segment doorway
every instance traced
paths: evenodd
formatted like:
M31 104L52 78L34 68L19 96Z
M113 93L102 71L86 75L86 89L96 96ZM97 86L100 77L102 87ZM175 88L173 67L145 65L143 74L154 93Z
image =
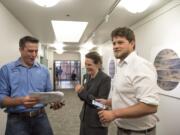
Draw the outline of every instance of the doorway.
M81 77L81 64L79 60L58 60L54 61L54 86L55 90L64 89L73 89L75 85L75 84L80 83Z

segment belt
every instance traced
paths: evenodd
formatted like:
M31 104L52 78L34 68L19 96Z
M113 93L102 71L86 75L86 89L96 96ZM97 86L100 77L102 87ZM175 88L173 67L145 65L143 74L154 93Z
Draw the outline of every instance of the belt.
M45 113L45 109L43 108L42 108L41 109L33 111L27 112L12 112L7 114L10 115L14 115L22 117L29 117L30 118L35 117L43 113Z
M136 130L126 129L118 127L118 129L119 129L126 133L132 133L130 132L139 133L148 133L154 130L156 127L154 127L144 130Z

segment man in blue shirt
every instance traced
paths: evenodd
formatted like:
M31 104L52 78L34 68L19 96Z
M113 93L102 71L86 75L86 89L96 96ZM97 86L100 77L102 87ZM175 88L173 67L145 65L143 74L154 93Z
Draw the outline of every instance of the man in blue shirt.
M35 61L38 51L38 43L39 43L38 39L28 36L21 38L19 44L19 49L21 56L18 60L5 65L0 69L0 107L3 108L5 107L8 114L6 129L6 135L53 135L53 133L46 114L44 108L45 105L40 103L38 97L33 97L29 96L29 93L34 92L45 92L53 90L51 84L48 70L42 65L41 65ZM54 103L50 108L57 109L62 108L62 103Z

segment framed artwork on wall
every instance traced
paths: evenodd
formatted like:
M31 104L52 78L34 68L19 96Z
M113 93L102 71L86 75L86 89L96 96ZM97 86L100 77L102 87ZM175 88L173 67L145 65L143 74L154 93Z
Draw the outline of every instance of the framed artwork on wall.
M161 89L161 93L167 95L175 97L180 98L180 58L174 50L170 49L162 49L156 56L154 62L154 66L156 67L158 78L157 83L158 85Z
M115 74L116 69L115 68L116 64L114 59L111 59L109 62L109 66L108 64L109 68L108 66L109 74L110 78L111 76L111 79L113 79Z

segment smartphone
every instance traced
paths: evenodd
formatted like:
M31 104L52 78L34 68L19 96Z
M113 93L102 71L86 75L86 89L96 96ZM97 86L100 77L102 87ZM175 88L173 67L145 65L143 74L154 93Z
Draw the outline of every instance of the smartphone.
M106 109L106 106L105 105L101 103L96 101L97 100L92 100L92 104L98 109Z

